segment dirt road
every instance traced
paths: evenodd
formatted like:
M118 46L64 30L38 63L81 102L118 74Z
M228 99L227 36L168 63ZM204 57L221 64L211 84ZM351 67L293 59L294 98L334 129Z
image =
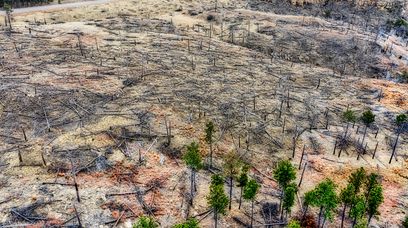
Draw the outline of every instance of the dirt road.
M13 15L41 11L56 10L69 8L73 8L91 5L98 4L102 4L110 2L110 0L94 0L90 1L80 2L61 4L51 5L38 6L25 8L13 9ZM0 11L0 15L5 15L5 11L1 10Z

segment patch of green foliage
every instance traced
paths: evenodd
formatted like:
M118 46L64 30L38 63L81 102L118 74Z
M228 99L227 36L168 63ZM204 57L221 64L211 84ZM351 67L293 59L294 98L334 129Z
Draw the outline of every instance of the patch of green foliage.
M155 228L159 227L159 226L155 220L153 218L145 216L143 216L138 219L137 223L133 224L132 228Z
M371 110L368 110L364 112L361 117L362 122L367 126L368 126L375 121L375 116Z
M202 168L202 160L201 156L199 152L199 145L195 142L193 142L189 145L187 145L187 151L183 158L187 166L196 171Z
M354 111L350 110L346 110L343 114L344 115L342 117L344 121L349 122L356 122L357 118L357 117Z
M283 160L279 162L277 167L273 174L275 178L283 190L291 181L295 180L296 176L296 171L294 166L287 160Z
M287 228L301 228L301 226L299 222L300 221L294 220L292 220L292 222L291 220L287 226Z
M224 191L223 181L223 177L217 174L212 176L212 179L210 187L210 192L208 196L207 197L207 202L210 207L214 210L214 213L223 215L226 214L226 207L228 206L228 202L229 202L228 198Z
M172 227L173 228L199 228L199 223L197 219L193 218L190 218L183 223L177 224Z

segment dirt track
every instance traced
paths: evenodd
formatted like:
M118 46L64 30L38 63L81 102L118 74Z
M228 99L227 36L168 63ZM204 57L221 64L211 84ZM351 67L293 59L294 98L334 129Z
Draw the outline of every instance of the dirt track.
M65 9L74 8L98 4L102 4L110 2L112 0L91 0L93 1L88 1L71 3L61 4L49 5L39 6L24 8L13 9L13 15L26 14L26 13L42 11L49 11ZM5 15L5 11L0 10L0 15Z

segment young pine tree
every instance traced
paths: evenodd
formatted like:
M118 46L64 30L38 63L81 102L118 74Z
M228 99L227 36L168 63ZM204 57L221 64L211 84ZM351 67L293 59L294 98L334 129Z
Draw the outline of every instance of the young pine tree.
M407 131L408 131L408 116L405 114L401 114L396 117L395 123L397 127L397 135L396 140L393 146L392 154L389 161L389 163L390 165L395 154L399 139L400 135L401 134Z
M291 164L289 160L283 160L279 162L278 165L273 174L279 185L283 188L285 187L296 178L296 168Z
M346 210L348 206L352 206L352 205L355 201L355 196L356 198L355 192L355 188L353 184L351 183L350 183L341 191L340 196L340 200L343 204L342 216L341 221L341 228L345 227L344 226L344 221L346 213Z
M229 210L231 210L232 197L233 185L233 181L235 177L239 174L239 171L241 166L241 162L239 156L235 151L231 151L225 155L224 160L223 167L225 176L228 178L229 182Z
M202 160L201 156L199 152L199 146L197 143L193 142L189 145L187 145L187 151L184 156L183 158L187 166L191 169L190 190L191 199L190 202L191 206L193 203L193 198L195 190L195 180L196 172L200 169L202 168Z
M282 201L284 197L284 190L296 177L296 168L287 160L283 160L278 163L277 167L274 171L273 175L275 179L278 183L280 187L281 191L280 202L279 206L282 213L281 204L282 206Z
M357 117L354 111L347 109L344 113L343 111L342 117L343 121L347 123L346 130L345 129L344 139L347 136L350 123L355 123L357 119Z
M361 144L363 145L366 135L367 130L370 125L375 121L375 116L371 110L368 110L364 112L361 117L361 120L365 126L365 128Z
M209 145L210 149L210 168L212 168L213 152L213 147L212 149L213 143L213 137L215 130L215 129L214 125L212 121L209 121L206 125L205 134L206 132L205 140L208 145Z
M357 194L360 192L361 188L362 187L366 180L366 172L364 168L362 167L361 167L358 169L349 176L349 184L352 184L354 188L354 193Z
M305 193L304 199L303 202L304 210L302 216L301 222L303 223L304 220L306 216L310 206L313 206L315 197L315 193L312 189L311 191Z
M370 173L366 178L364 183L365 191L365 195L366 201L367 201L370 194L372 190L375 186L380 185L380 176L378 174L374 173Z
M396 120L395 121L397 126L400 126L405 123L408 123L408 116L405 114L400 114L396 116Z
M281 220L283 217L283 211L287 212L286 213L286 218L289 214L290 215L292 208L294 205L295 201L295 197L298 190L297 185L294 183L290 183L292 184L287 185L285 189L284 189L283 208L281 215Z
M248 179L248 175L249 167L248 165L243 165L241 169L240 175L239 176L237 180L238 184L237 186L240 188L239 208L238 209L242 208L241 207L242 202L243 188L247 185L249 177Z
M349 184L353 185L354 189L353 196L351 196L355 198L362 190L362 188L365 183L367 179L365 168L361 167L352 173L350 175L348 179ZM354 201L351 201L351 203L349 206L350 208L354 206L353 205Z
M253 227L254 208L254 203L256 196L257 193L260 186L254 179L251 179L244 188L244 192L243 197L245 200L251 201L251 227Z
M218 224L219 215L225 215L227 206L228 206L228 198L224 191L223 179L224 178L217 174L212 176L212 179L210 187L210 192L208 196L207 197L207 202L209 206L213 209L214 214L214 218L215 228L217 228Z
M376 185L376 186L372 188L368 196L367 201L367 209L368 219L368 223L370 223L372 218L375 216L380 214L379 210L378 210L380 205L383 203L384 199L382 186L380 185Z
M10 31L12 30L11 19L13 10L11 4L5 3L4 4L3 9L5 10L6 14L9 27Z
M319 207L318 226L318 228L320 228L321 222L322 217L324 217L322 228L324 226L325 222L327 219L331 220L333 216L333 213L337 207L338 202L338 198L336 194L336 186L332 180L328 179L327 179L317 185L313 191L313 194L314 198L311 203L312 207L313 206Z
M366 209L365 201L364 197L360 196L356 196L354 200L353 205L351 208L350 212L350 216L353 220L353 227L356 225L358 220L362 219L365 213Z

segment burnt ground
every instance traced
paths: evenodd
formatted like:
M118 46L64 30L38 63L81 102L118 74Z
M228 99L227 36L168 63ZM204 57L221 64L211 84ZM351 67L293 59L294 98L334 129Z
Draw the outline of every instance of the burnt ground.
M206 199L211 171L200 171L194 206L188 207L189 171L180 159L185 145L193 141L200 142L203 157L208 155L208 147L204 141L204 124L211 119L216 123L215 168L222 168L222 155L236 149L252 166L251 175L263 185L256 203L256 224L275 222L263 212L278 201L276 184L270 176L277 160L290 158L295 166L299 165L302 148L306 146L307 167L294 214L299 210L303 194L324 178L331 176L340 187L345 185L347 175L360 166L382 175L386 199L381 208L381 216L374 223L381 226L398 224L405 215L407 206L407 136L402 134L395 159L388 164L395 136L394 115L408 111L408 85L396 82L395 77L406 65L406 49L403 39L379 31L377 27L316 15L299 15L295 12L271 12L266 5L236 1L222 1L215 11L213 2L190 3L183 1L173 1L163 4L159 1L119 2L62 11L15 15L12 34L3 25L0 37L0 91L1 95L0 106L0 220L2 224L68 225L82 223L85 227L122 225L126 227L141 214L153 215L166 228L190 215L198 215L203 227L210 226L212 219L207 210ZM370 107L376 115L376 122L368 131L366 150L358 144L364 128L359 122L352 128L349 145L340 157L332 154L335 141L347 125L341 121L341 114L348 106L360 113ZM237 209L238 189L234 189L233 210L221 220L222 225L236 227L249 222L250 205L246 202L242 211ZM292 158L294 134L296 139L295 158ZM336 227L337 217L329 226ZM376 156L371 157L378 142ZM357 160L359 150L362 156Z

